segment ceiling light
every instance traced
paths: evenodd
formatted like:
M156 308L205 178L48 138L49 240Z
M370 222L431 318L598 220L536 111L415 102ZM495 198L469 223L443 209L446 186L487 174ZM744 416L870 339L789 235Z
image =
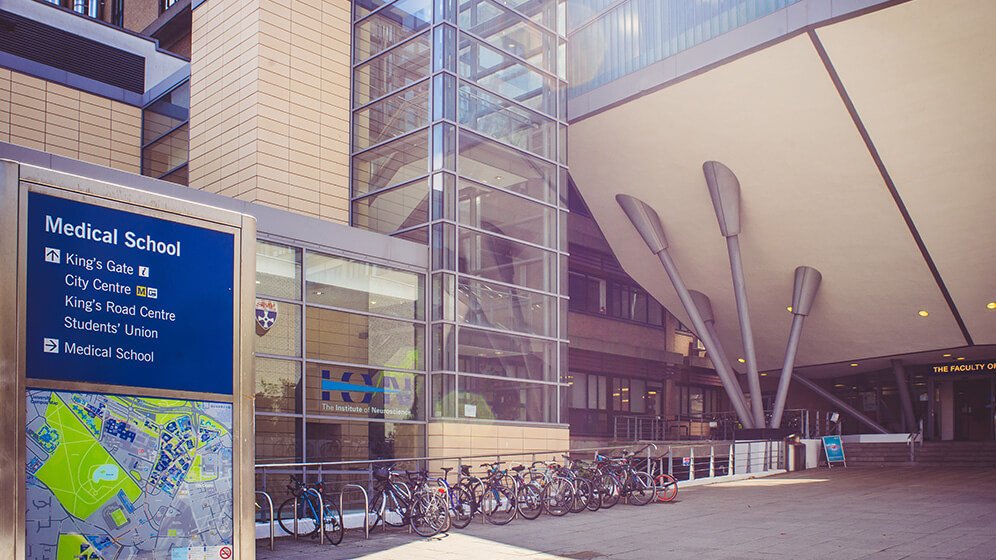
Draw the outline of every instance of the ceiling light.
M963 357L957 357L956 360L961 361L965 360L967 358Z
M941 356L946 358L949 357L950 357L953 355L949 353L946 353Z
M261 281L257 280L255 281L256 285L260 285L261 283Z
M992 302L990 302L986 304L987 309L994 310L996 310L996 301Z
M767 373L760 373L760 376L766 376L769 374Z
M917 312L919 316L923 317L927 317L929 314L930 313L926 310L920 310Z
M737 361L740 363L746 363L746 361L745 359L741 357L740 359L739 357Z
M372 300L370 302L371 305L376 305L378 301Z
M321 291L316 291L315 290L314 295L323 295L323 292Z
M859 364L857 363L850 363L850 367L858 367Z
M786 308L788 312L792 312L793 311L793 307L791 306L787 306Z

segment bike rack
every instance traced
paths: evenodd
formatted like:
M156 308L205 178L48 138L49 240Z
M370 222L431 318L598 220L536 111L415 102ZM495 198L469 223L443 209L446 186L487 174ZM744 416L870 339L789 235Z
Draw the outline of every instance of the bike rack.
M255 495L262 495L266 500L268 504L269 514L269 531L270 551L274 550L275 535L274 534L274 508L272 499L270 495L263 491L256 491ZM258 502L255 504L258 509L260 507Z
M339 510L342 524L345 531L345 513L343 497L347 490L359 490L363 496L364 507L363 511L364 515L364 523L365 539L369 539L369 499L367 491L363 486L356 484L345 484L342 488L339 495Z
M319 508L318 521L319 543L320 545L324 545L325 540L324 533L324 502L320 493L315 488L307 488L304 493L312 493L317 497ZM295 535L298 533L297 528L297 511L295 506Z

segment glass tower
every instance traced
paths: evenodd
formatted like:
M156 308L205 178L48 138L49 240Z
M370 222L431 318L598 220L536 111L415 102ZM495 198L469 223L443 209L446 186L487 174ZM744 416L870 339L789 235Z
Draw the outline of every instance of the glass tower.
M354 5L352 68L351 225L424 243L431 248L429 333L431 418L567 424L562 414L562 373L566 371L567 264L566 69L566 0L355 0Z

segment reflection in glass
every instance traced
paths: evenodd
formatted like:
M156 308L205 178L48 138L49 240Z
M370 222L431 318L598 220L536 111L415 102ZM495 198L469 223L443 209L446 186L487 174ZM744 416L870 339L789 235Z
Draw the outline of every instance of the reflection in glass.
M429 120L429 82L425 81L382 99L354 113L353 124L353 150L360 150L402 135L428 124Z
M458 359L459 371L464 372L540 381L557 381L558 372L556 366L556 343L549 341L514 335L461 327L459 336Z
M501 231L504 235L556 249L556 210L527 199L493 188L461 179L458 195L458 215L460 224L491 231Z
M479 37L495 47L518 57L548 72L556 72L556 39L554 35L533 24L514 13L489 0L461 0L459 7L459 27Z
M147 144L176 128L189 120L190 106L190 80L184 82L143 109L143 120L142 124L143 138L143 144Z
M260 295L265 295L297 300L301 299L300 289L301 261L301 253L299 249L274 244L263 241L257 241L256 250L256 292Z
M557 336L556 319L557 315L556 298L518 288L483 282L461 277L459 283L459 296L457 304L458 319L465 324L553 337Z
M432 376L432 388L433 392L432 401L433 418L456 418L456 403L457 399L456 386L456 375L448 374L436 374Z
M489 420L519 421L557 423L557 400L556 386L515 381L467 376L460 376L459 402L457 416Z
M459 123L479 133L548 159L556 159L557 122L525 109L478 88L461 82L459 89Z
M158 178L178 167L187 163L189 156L189 122L142 149L142 174Z
M353 196L356 197L377 190L411 181L428 173L428 130L423 130L353 156Z
M255 455L257 463L275 463L302 462L302 420L298 418L257 414L255 418Z
M414 325L409 322L359 315L309 306L307 328L307 358L406 369L424 369L422 356L424 329L423 325Z
M308 252L306 260L306 275L307 301L312 304L320 304L410 319L422 319L423 275L385 267L369 263L312 252Z
M432 326L433 332L433 371L456 371L455 331L455 327L451 324L435 324Z
M308 462L319 462L384 459L424 456L425 424L351 421L310 417L307 423L308 438L307 443Z
M502 146L470 132L460 131L459 163L461 176L474 180L483 184L498 187L553 204L557 202L557 169L555 165L517 150Z
M352 86L354 99L354 107L361 106L422 79L428 76L430 68L429 63L430 42L428 32L355 68Z
M309 415L317 414L352 417L367 419L416 420L424 419L424 374L406 372L328 365L309 362L306 367L308 393L307 398L307 410Z
M471 230L459 228L459 271L487 279L548 292L556 292L556 272L557 254L552 252L499 237ZM496 233L504 233L499 227L488 227Z
M379 192L353 201L353 226L381 233L389 233L427 223L429 202L427 181L423 179L400 187Z
M385 50L426 29L431 24L432 0L398 0L391 5L377 12L354 26L354 62L360 62Z
M459 62L459 73L461 77L489 90L516 101L527 107L552 116L556 114L557 96L557 85L555 79L542 73L514 58L467 35L461 35Z
M301 305L256 298L257 305L264 308L268 314L268 321L257 320L255 327L255 353L260 354L266 354L295 357L301 355ZM269 328L264 328L261 323L269 324Z
M303 396L301 392L301 374L299 361L255 358L255 395L254 406L257 411L262 411L284 413L302 413Z

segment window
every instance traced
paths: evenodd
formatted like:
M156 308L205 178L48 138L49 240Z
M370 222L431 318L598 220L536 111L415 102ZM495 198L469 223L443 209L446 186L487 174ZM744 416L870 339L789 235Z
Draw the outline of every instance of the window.
M664 308L646 292L640 288L632 285L608 281L586 274L575 272L569 272L569 280L570 310L605 314L614 318L629 320L656 326L664 326Z
M719 412L719 390L714 387L688 386L678 386L679 396L679 413L684 416L700 416L704 414L713 414Z
M160 5L160 14L167 10L180 0L161 0Z
M142 130L143 136L142 159L142 174L185 185L189 182L187 172L189 156L189 126L190 86L188 78L163 95L157 98L143 109Z

